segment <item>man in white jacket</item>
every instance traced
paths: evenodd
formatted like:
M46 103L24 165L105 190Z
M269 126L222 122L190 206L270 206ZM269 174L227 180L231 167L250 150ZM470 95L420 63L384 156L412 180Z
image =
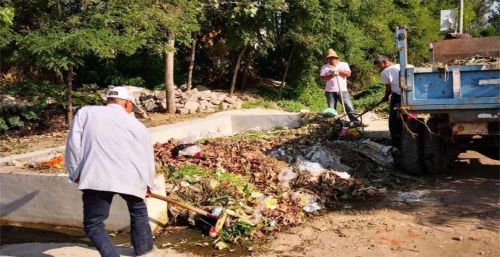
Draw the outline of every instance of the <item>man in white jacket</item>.
M69 173L69 180L78 184L78 188L82 193L85 232L102 256L109 257L115 257L119 256L104 228L104 222L108 216L113 196L118 193L127 203L131 222L131 239L136 255L143 255L153 250L153 242L151 230L148 220L148 213L144 199L152 187L155 173L154 155L151 137L145 126L136 119L132 113L134 98L125 87L114 87L107 94L107 106L87 106L80 109L75 117L67 139L65 154L65 166Z

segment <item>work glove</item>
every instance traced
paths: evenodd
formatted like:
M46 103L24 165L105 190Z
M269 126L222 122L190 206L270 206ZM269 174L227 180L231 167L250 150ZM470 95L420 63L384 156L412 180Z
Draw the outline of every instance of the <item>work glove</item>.
M331 68L330 71L330 75L339 75L340 70L337 68Z

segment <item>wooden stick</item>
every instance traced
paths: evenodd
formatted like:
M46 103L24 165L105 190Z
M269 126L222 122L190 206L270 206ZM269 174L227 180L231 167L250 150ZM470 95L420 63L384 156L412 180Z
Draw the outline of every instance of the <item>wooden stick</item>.
M206 216L210 218L214 218L217 219L218 217L206 211L201 209L182 202L160 195L152 193L150 196L157 199L162 200L167 202L178 206L195 212L204 216Z

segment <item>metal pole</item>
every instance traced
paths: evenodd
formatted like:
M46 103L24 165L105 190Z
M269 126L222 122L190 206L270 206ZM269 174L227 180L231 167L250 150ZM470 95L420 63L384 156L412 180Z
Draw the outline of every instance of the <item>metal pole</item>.
M463 32L463 14L464 4L463 0L460 0L459 9L459 34L462 34Z

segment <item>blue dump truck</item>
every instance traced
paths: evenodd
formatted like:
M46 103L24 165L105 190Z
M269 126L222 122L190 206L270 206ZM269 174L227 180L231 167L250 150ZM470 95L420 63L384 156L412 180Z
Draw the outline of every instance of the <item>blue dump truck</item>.
M432 56L442 58L443 64L434 58L433 64L428 67L414 67L407 64L407 31L404 27L396 29L396 37L401 67L400 78L400 84L402 88L402 96L400 112L405 122L402 138L401 157L401 165L406 172L418 174L425 172L429 174L436 174L446 171L449 164L457 158L459 153L469 150L473 150L493 159L499 159L500 88L500 65L499 61L500 37L480 39L454 39L440 44L441 52L431 52ZM450 59L464 58L484 60L477 57L480 55L490 57L489 61L483 63L479 62L472 65L445 65L446 61Z

